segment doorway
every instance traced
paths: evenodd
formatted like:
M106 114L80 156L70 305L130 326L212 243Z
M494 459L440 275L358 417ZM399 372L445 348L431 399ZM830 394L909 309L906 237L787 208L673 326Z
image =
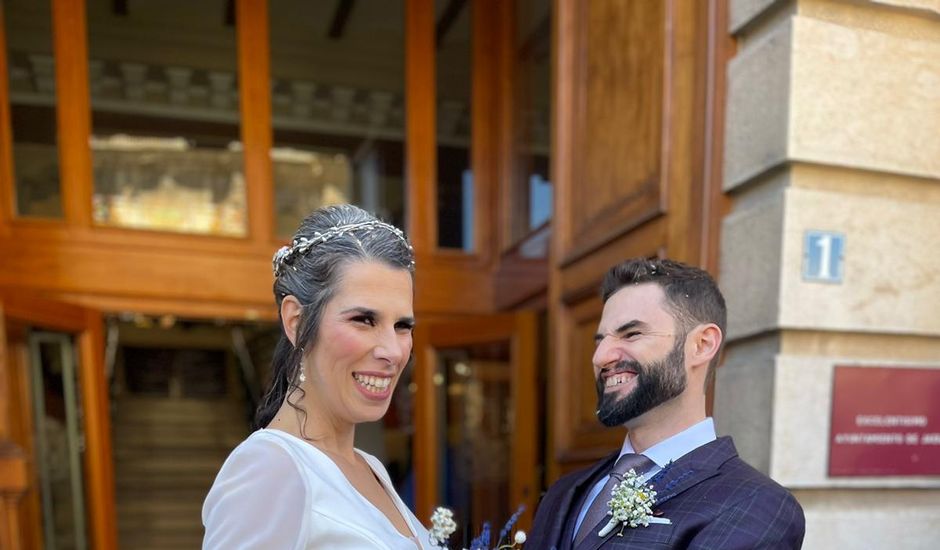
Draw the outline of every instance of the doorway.
M490 521L496 531L521 506L525 507L516 528L527 529L531 522L541 487L539 461L540 436L536 421L541 393L537 368L538 323L534 312L519 312L502 314L474 316L452 321L437 321L421 327L415 339L415 383L429 389L418 392L416 404L417 418L415 452L420 491L417 503L418 519L430 518L430 510L438 504L453 508L458 528L453 543L466 545L479 531L484 521Z
M108 319L107 371L110 375L110 385L118 532L120 548L153 549L198 548L202 542L201 504L227 455L249 434L258 385L255 366L270 352L268 343L274 325L267 323L236 324L219 321L180 320L170 316L125 315L123 319Z
M114 507L110 435L106 385L102 365L102 322L100 314L88 309L0 289L0 401L10 406L0 417L1 478L10 485L0 492L0 545L4 548L113 548L116 542L112 519Z

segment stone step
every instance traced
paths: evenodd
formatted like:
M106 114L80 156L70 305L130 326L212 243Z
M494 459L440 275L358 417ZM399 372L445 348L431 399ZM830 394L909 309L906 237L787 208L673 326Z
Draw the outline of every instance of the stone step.
M203 536L201 521L202 503L226 457L249 433L247 415L239 400L197 400L122 396L115 400L116 406L112 419L114 442L113 456L115 468L116 497L120 548L163 550L200 548Z
M239 422L247 422L249 413L241 402L236 400L201 400L134 397L114 400L114 416L122 423L129 423L159 420L163 422L174 420L204 423L212 421Z

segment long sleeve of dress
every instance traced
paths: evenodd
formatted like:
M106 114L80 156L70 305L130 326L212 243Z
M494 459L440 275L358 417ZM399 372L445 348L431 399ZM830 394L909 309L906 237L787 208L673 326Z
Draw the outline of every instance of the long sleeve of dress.
M277 444L250 441L242 445L232 453L220 471L204 503L202 517L205 530L203 549L289 549L302 548L306 539L307 495L304 481L288 451Z

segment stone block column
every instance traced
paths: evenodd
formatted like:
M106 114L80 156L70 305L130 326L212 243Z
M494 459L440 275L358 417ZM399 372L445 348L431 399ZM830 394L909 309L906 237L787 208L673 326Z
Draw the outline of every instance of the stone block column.
M804 548L934 548L940 538L940 476L831 477L828 470L833 371L836 365L911 367L940 369L940 0L730 0L730 28L739 49L728 65L724 183L733 205L722 226L720 275L729 310L726 358L716 377L715 412L719 433L733 435L742 457L793 491L806 511L807 531ZM844 237L841 282L816 282L803 277L806 232L829 231Z

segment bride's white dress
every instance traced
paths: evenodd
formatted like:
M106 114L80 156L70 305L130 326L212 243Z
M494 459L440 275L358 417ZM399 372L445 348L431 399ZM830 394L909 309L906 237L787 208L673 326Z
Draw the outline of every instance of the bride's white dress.
M203 549L369 549L410 550L430 548L427 531L399 498L382 463L374 457L356 449L370 466L410 526L413 537L404 537L392 524L386 516L356 490L329 457L305 441L279 430L262 429L253 433L228 456L203 504L202 519L206 530Z

